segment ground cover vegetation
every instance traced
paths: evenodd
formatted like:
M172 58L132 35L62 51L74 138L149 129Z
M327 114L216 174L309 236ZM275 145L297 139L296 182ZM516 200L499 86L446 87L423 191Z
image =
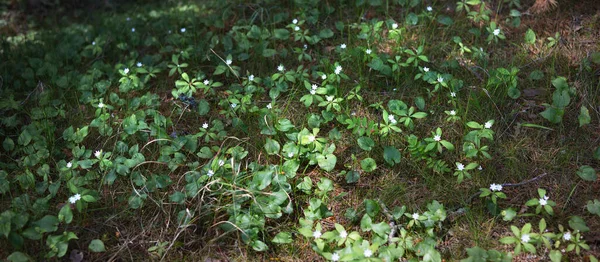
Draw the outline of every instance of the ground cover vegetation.
M592 3L562 0L555 9L534 15L527 11L533 1L503 0L422 1L418 0L264 1L172 1L59 8L51 5L14 15L3 1L0 61L1 160L0 165L0 258L10 261L69 260L144 260L237 261L253 260L351 261L597 261L600 239L600 187L596 168L599 162L600 76L600 10Z

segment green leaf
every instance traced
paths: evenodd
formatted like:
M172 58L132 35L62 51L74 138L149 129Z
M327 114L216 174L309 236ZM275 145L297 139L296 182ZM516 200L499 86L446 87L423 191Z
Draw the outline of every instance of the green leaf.
M552 106L547 106L546 110L540 113L540 115L549 121L556 124L561 122L562 120L562 115L563 113L556 108Z
M415 13L412 12L408 14L406 18L406 23L409 25L417 25L418 23L419 18L418 17Z
M280 40L287 40L289 38L290 34L288 30L286 29L275 29L274 32L275 39L276 38Z
M600 201L597 199L592 200L594 201L590 200L589 200L586 207L587 207L588 212L591 212L589 213L594 214L600 216Z
M280 232L273 238L272 242L275 243L280 244L284 244L291 243L292 241L292 237L290 233L288 232Z
M33 261L28 255L21 252L15 251L17 252L14 252L7 257L7 260L13 262L22 262Z
M371 217L376 217L380 210L380 206L379 205L376 201L369 199L365 199L364 201L365 207L367 214Z
M388 224L384 222L381 222L377 224L372 224L372 230L377 234L382 237L386 237L387 239L387 234L390 232L391 228Z
M324 155L320 154L317 157L317 159L319 167L326 171L332 171L335 167L337 160L336 156L332 154L328 154Z
M549 256L552 262L560 262L562 259L562 253L558 250L551 250Z
M580 128L581 126L589 124L591 122L591 118L589 112L589 111L586 106L581 106L580 111L580 113L578 117L579 123Z
M334 34L334 32L330 29L327 28L322 30L319 33L319 37L324 39L332 37Z
M423 97L419 96L415 98L415 104L419 110L424 110L425 108L425 101Z
M208 114L210 110L210 105L207 100L203 99L199 99L198 101L197 99L197 104L198 114L202 116Z
M99 252L104 252L106 251L105 246L102 240L96 239L95 239L91 241L88 247L88 248L90 251L98 253Z
M357 171L351 170L353 171L348 171L346 174L346 182L350 184L352 183L356 183L359 179L360 177L360 173Z
M360 226L361 230L362 230L366 232L371 231L372 227L372 220L370 216L366 214L362 217L362 218L360 222Z
M394 165L400 163L401 159L401 154L399 150L392 146L385 146L384 149L384 156L383 154L384 159L388 164L393 166Z
M595 52L591 54L591 58L592 62L596 64L600 64L600 52Z
M41 219L33 223L35 227L39 228L42 233L50 232L54 232L58 229L59 219L55 216L50 215L46 215Z
M268 246L263 242L259 240L255 240L253 241L252 241L251 245L254 250L260 252L268 250Z
M534 31L530 28L530 30L529 28L525 34L525 42L528 44L534 44L536 40L536 35Z
M358 138L358 144L361 149L368 151L372 150L373 146L374 148L375 142L369 137L363 137L365 136Z
M543 78L544 77L544 73L540 70L535 70L531 72L529 76L529 79L534 80L539 80Z
M589 230L589 226L588 228L585 222L581 217L577 216L572 216L568 223L569 223L569 225L572 229L581 231L582 232L588 232Z
M374 171L377 167L375 160L371 158L366 158L362 160L361 160L360 164L363 171L364 170L366 172L370 172Z
M264 171L259 171L254 173L252 182L254 186L256 186L258 190L262 190L264 189L271 184L273 174L273 170L262 170Z
M453 20L453 19L448 16L444 15L440 15L437 17L437 21L441 24L448 26L452 25L454 21Z
M58 216L58 220L63 221L68 224L72 222L73 216L72 210L68 204L65 204L61 209L59 212Z
M501 214L503 216L503 220L505 221L509 221L513 220L516 215L517 215L516 211L510 208L502 211Z
M3 142L3 146L4 150L8 152L8 151L12 151L14 149L15 145L14 141L10 138L8 137L7 136Z
M598 177L595 170L590 166L586 165L582 165L577 172L577 175L581 178L586 181L596 181Z
M267 154L271 155L278 154L280 150L280 143L275 140L268 138L267 137L264 147L267 153Z
M518 88L514 87L509 87L507 93L510 98L515 99L519 98L521 94L520 90Z

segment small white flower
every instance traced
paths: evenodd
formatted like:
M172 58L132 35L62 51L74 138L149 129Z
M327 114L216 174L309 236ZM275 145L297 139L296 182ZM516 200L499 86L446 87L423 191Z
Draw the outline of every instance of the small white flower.
M442 77L438 77L437 80L439 83L443 83L444 82L444 78Z
M123 72L125 75L129 73L129 68L125 68L123 71Z
M92 45L96 45L96 42L94 41L93 40Z
M300 27L296 26L294 27L294 31L299 31L300 29Z
M136 66L138 67L142 67L144 65L140 62L137 62Z
M451 116L455 116L456 115L456 111L455 110L451 110L450 113Z
M346 47L347 47L345 43L344 43L340 45L341 50L342 49L346 49Z
M331 257L331 260L334 261L339 261L340 257L338 253L333 253Z
M207 176L210 177L211 177L215 174L213 170L209 170L207 173Z
M316 90L318 87L316 84L312 84L311 88L312 90Z
M529 234L523 234L521 237L521 241L524 243L528 243L530 241L530 237Z
M321 76L322 80L324 80L328 77L324 74Z
M491 121L487 121L484 125L484 126L486 129L490 129L492 126L492 122Z
M544 206L547 205L547 200L543 198L540 198L539 201L540 206Z
M455 92L451 92L450 95L452 97L456 97L456 93Z
M130 17L128 17L127 16L126 21L130 21Z
M480 164L478 167L478 171L479 169L480 171L484 169L483 168Z
M270 103L265 107L268 109L272 109L272 104Z
M181 33L185 33L186 32L186 28L181 28L180 31Z
M304 51L305 50L308 48L307 44L304 44L303 47Z
M543 199L546 200L550 199L549 198L548 196L544 195Z
M346 231L345 230L339 233L341 238L343 238L343 239L347 237L348 235Z
M441 141L441 136L439 135L435 135L434 137L434 141L438 142Z
M430 69L427 67L423 67L423 71L425 72L429 72Z
M172 32L172 30L168 30L168 34L171 34Z
M131 28L131 32L135 32L137 30L135 28Z
M495 29L493 32L494 35L497 36L500 34L500 29Z
M294 152L289 152L288 154L288 158L292 158L294 156Z
M98 158L101 157L102 153L102 151L100 150L96 151L95 150L94 156Z
M292 23L295 24L299 23L298 22L298 20L297 19L293 19Z
M456 164L457 166L457 170L459 171L463 171L464 169L464 165L462 163L458 163Z
M225 161L221 159L218 161L218 164L220 167L224 165L225 163Z
M248 78L249 81L254 81L254 77L255 79L254 75L250 75Z
M431 12L433 10L431 6L427 6L426 10L427 8L427 11Z
M367 49L365 50L366 54L371 54L372 52L372 50L371 49Z
M310 142L314 142L316 138L314 135L312 135L308 136L309 143Z
M388 121L395 121L395 119L394 115L390 115L392 114L388 115Z
M335 70L335 74L339 75L341 73L342 69L343 68L339 65L337 66L336 66Z
M74 195L70 197L69 196L69 201L71 204L75 204L77 201L81 199L81 198L80 194L76 194Z
M232 103L231 106L232 108L236 108L237 106L237 104L236 103Z
M231 65L232 64L232 60L230 59L228 59L224 62L228 65Z
M320 238L322 234L321 233L320 231L316 230L313 232L313 237L316 239Z
M68 162L66 165L67 168L71 168L72 166L72 162Z
M503 189L502 185L498 184L491 184L490 186L490 190L493 191L502 191L502 187Z
M397 23L393 23L392 26L393 29L397 29L398 28L398 24Z
M210 83L211 82L207 79L203 81L204 86L205 85L209 85Z
M104 105L101 101L98 105L98 108L102 108L106 105L105 104Z
M419 218L419 214L418 213L414 213L413 212L412 217L414 220L418 220Z
M317 92L313 89L314 90L310 90L310 94L313 95L317 94L315 93Z
M372 251L370 249L366 249L363 254L365 257L371 257L372 255Z
M277 68L278 71L282 72L286 69L285 68L281 63Z
M333 101L334 97L335 96L326 96L327 101L329 102Z
M563 238L566 242L567 241L571 240L572 236L570 232L566 232L565 234L564 232Z
M207 129L209 127L208 123L204 122L206 123L203 123L202 128Z
M560 250L562 251L560 252L565 253L565 249L564 248Z

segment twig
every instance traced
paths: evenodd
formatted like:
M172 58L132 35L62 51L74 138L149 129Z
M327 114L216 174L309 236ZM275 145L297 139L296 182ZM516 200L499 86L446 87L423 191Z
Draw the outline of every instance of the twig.
M537 176L529 180L514 184L510 183L507 183L501 185L504 187L519 186L535 181L540 179L547 175L547 173L543 173L543 174Z
M388 244L392 245L392 241L396 233L397 229L396 222L397 224L396 218L395 220L393 216L390 212L385 204L379 199L377 199L378 204L381 206L383 214L387 217L389 221L389 225L391 229L391 230L388 236Z

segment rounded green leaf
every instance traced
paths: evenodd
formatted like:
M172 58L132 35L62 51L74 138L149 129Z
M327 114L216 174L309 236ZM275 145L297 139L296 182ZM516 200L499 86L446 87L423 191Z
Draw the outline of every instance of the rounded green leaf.
M577 172L577 175L584 180L589 181L596 181L598 177L595 170L590 166L585 165L581 166Z
M366 172L370 172L374 171L377 167L375 160L371 158L366 158L362 160L361 159L360 165L361 163L361 168Z
M372 150L373 146L374 148L375 142L369 137L363 137L365 136L358 138L358 144L361 149L368 151Z
M272 242L275 243L280 244L284 244L291 243L292 241L292 237L290 233L288 232L280 232L273 238Z
M106 250L104 244L101 240L97 239L95 239L91 241L88 247L90 251L95 252L105 252Z

